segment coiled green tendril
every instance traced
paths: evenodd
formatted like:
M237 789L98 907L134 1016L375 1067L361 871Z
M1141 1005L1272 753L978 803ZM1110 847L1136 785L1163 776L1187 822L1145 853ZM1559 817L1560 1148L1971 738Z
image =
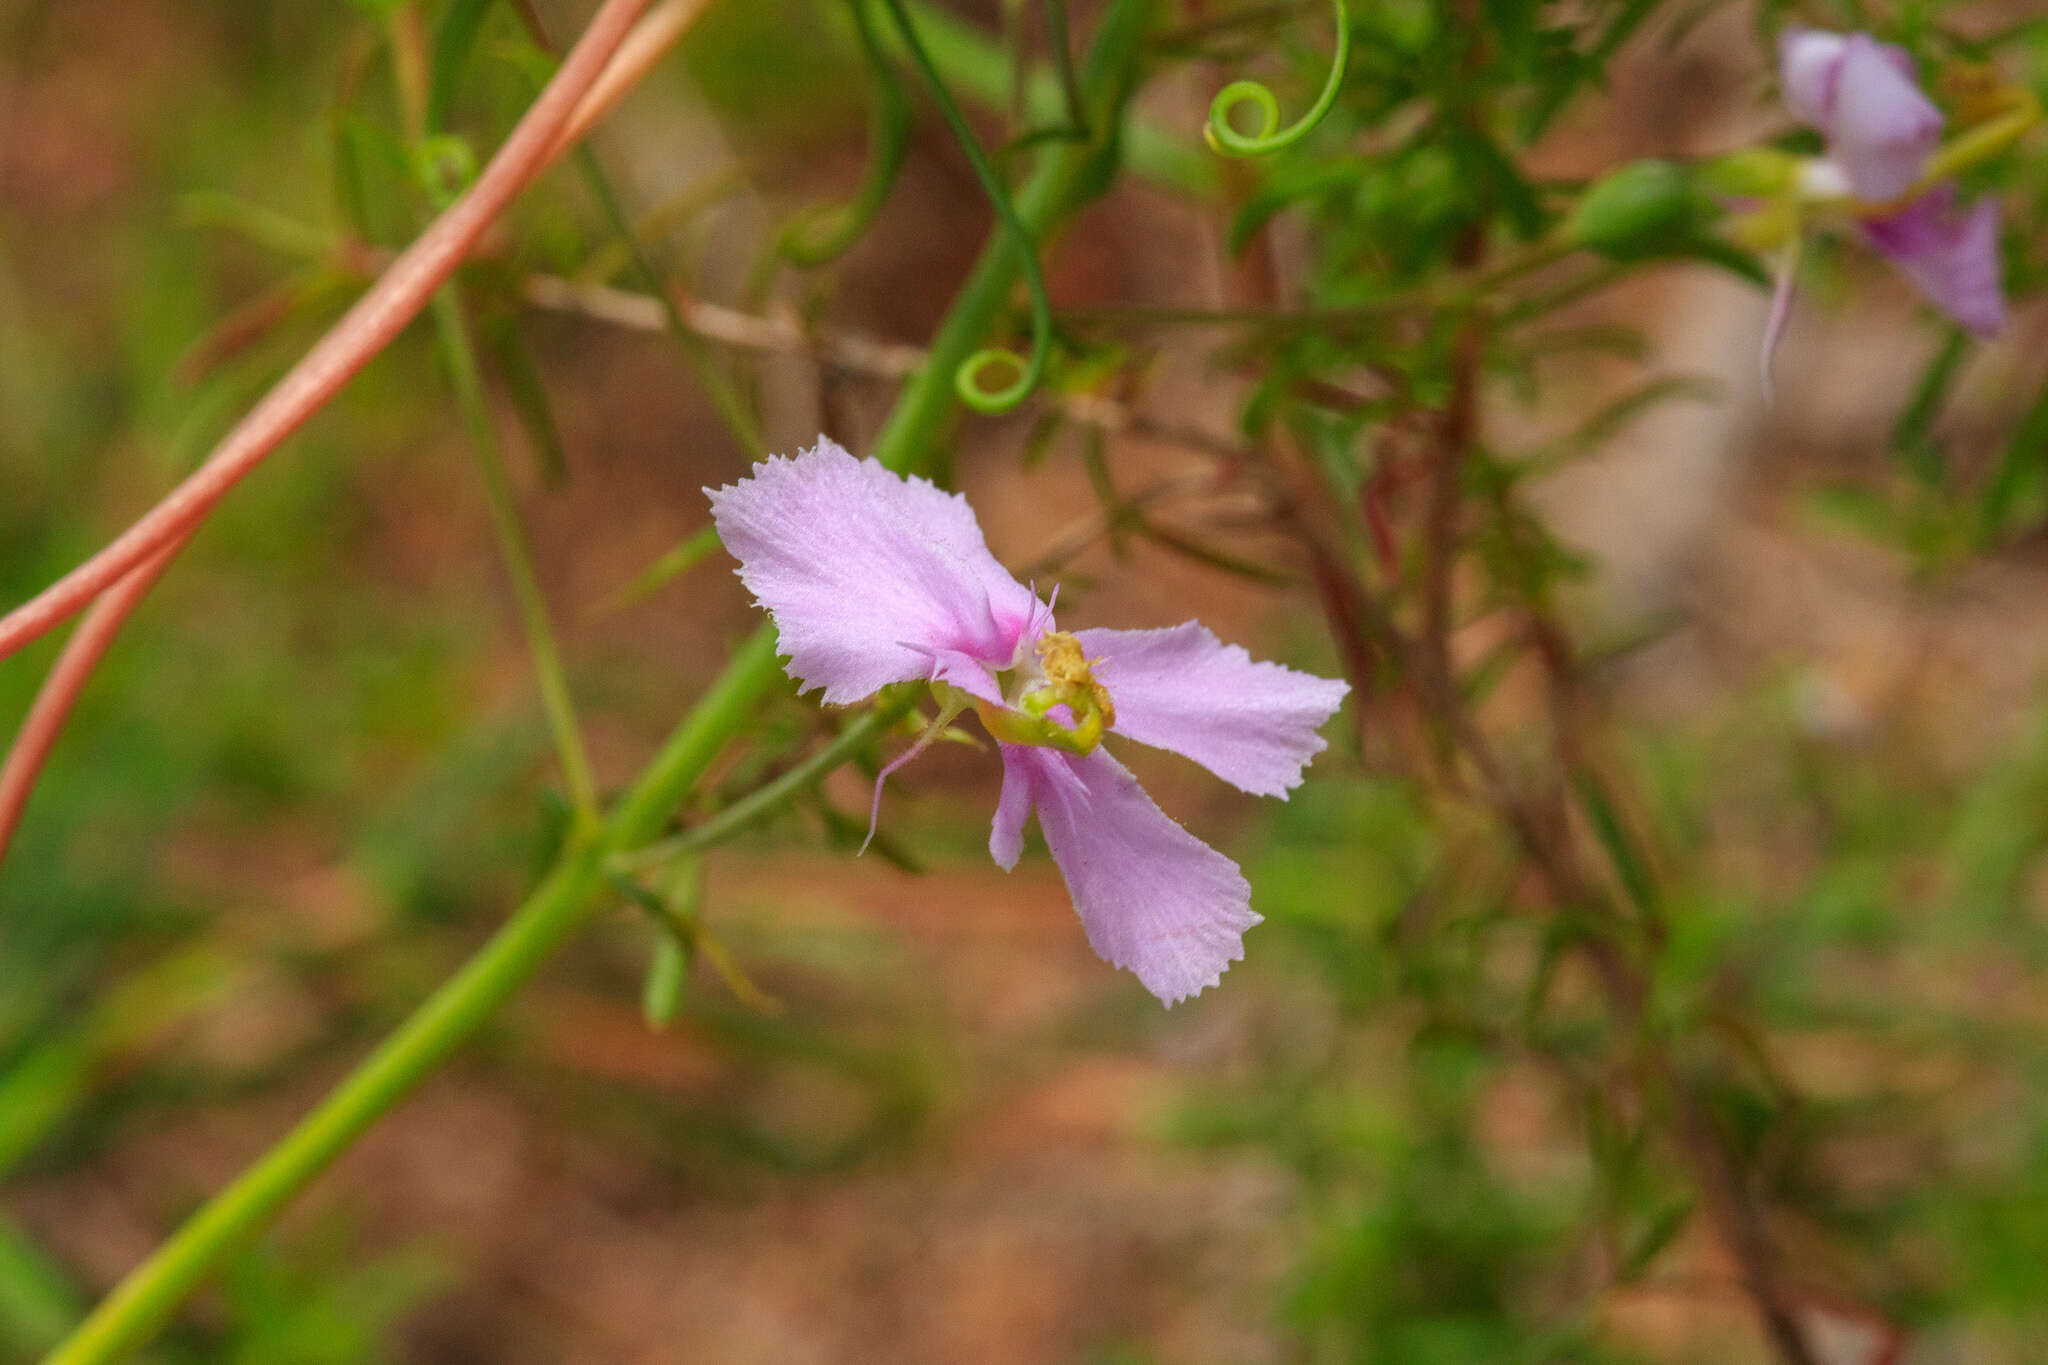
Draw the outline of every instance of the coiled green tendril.
M1213 99L1203 135L1209 146L1219 154L1246 157L1270 153L1294 144L1315 128L1333 107L1344 78L1351 44L1346 0L1333 0L1337 23L1335 51L1328 79L1314 104L1296 123L1281 131L1278 101L1269 87L1254 80L1240 80L1225 86ZM1232 127L1230 117L1238 106L1250 104L1258 110L1259 126L1255 133L1243 134Z
M1051 307L1032 237L1019 218L1006 189L930 59L901 0L884 0L909 56L923 78L941 114L974 171L1021 261L1031 305L1032 341L1028 358L1002 348L987 348L968 357L955 373L954 388L961 401L978 412L995 415L1013 409L1034 391L1044 376L1053 336ZM982 373L991 367L1005 365L1018 371L1014 380L1002 389L990 390L982 386Z
M845 205L815 205L800 211L785 225L777 241L777 253L797 267L814 268L838 259L866 234L887 201L906 158L912 131L912 105L881 45L870 18L868 0L848 0L862 51L875 76L875 149L865 177L855 196Z

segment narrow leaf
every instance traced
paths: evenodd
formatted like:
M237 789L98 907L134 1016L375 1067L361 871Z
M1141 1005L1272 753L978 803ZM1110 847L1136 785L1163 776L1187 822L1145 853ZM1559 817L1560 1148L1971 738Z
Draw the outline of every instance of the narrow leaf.
M600 614L615 611L645 599L707 558L721 546L715 528L707 526L663 555L626 585L603 600L598 607Z
M448 117L483 24L495 0L452 0L437 28L432 52L426 116L428 132L438 132L446 127Z
M1932 486L1939 482L1941 473L1941 449L1929 434L1934 420L1943 407L1956 374L1969 348L1969 337L1959 328L1951 328L1940 350L1926 368L1890 434L1889 446L1892 452L1900 457L1923 485Z
M650 1030L663 1031L673 1022L679 1009L689 965L690 951L681 936L664 927L658 933L643 985L642 1000L643 1017Z
M541 372L516 324L509 319L490 331L489 344L516 417L527 436L544 482L553 489L567 484L569 473L565 446Z

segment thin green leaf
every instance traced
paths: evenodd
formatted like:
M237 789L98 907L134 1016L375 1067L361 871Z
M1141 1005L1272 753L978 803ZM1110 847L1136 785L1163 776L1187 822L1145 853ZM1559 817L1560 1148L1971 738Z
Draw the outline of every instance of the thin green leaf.
M333 234L268 207L225 192L208 190L181 195L177 202L178 221L187 226L225 230L282 255L308 260L325 260L333 254L336 245Z
M412 214L408 201L415 179L415 164L410 149L388 130L351 111L338 113L334 122L336 190L339 210L353 233L364 242L384 242L411 234Z
M1142 520L1136 520L1132 528L1147 540L1196 562L1234 576L1278 587L1292 586L1296 580L1292 575L1259 562L1236 556L1198 541L1180 532Z
M1653 910L1657 903L1656 882L1648 861L1596 775L1589 772L1580 772L1573 784L1581 805L1603 849L1607 854L1631 900L1641 909Z
M1080 453L1092 490L1105 514L1108 540L1112 554L1120 560L1126 555L1124 535L1125 524L1135 519L1134 511L1121 502L1107 463L1104 434L1099 428L1089 427L1082 431L1079 445Z
M449 113L475 49L477 39L495 0L452 0L436 30L430 64L430 77L426 113L428 132L438 132L446 127Z
M1035 415L1023 447L1023 465L1026 470L1034 469L1043 462L1066 425L1064 414L1056 407L1048 407Z
M2032 501L2042 489L2048 461L2048 385L2044 385L2035 397L2009 441L1985 489L1979 508L1980 537L1988 542L2003 534L2024 500Z
M1656 1212L1643 1232L1622 1256L1615 1277L1619 1283L1628 1284L1638 1279L1674 1240L1690 1220L1694 1206L1691 1197L1681 1196L1673 1199Z
M707 558L721 547L715 528L707 526L664 554L627 584L604 599L597 608L600 613L613 612L645 599Z
M1539 97L1523 127L1522 142L1535 142L1580 89L1588 83L1598 83L1613 56L1658 6L1661 0L1626 0L1619 11L1585 52L1583 60L1574 64L1568 74L1550 82Z
M692 952L683 937L664 927L658 931L643 985L642 998L643 1018L648 1028L655 1031L664 1031L672 1024L679 1009Z
M81 1317L86 1306L82 1295L55 1262L43 1253L22 1231L10 1223L0 1219L0 1343L25 1357L40 1354L58 1341Z
M1969 349L1969 336L1959 328L1951 327L1941 348L1923 372L1908 403L1890 432L1889 447L1925 487L1939 484L1942 471L1942 451L1930 434L1932 423L1944 405L1954 379Z
M1628 391L1590 415L1570 433L1530 453L1515 468L1522 477L1540 473L1585 454L1619 434L1627 425L1653 408L1668 401L1683 400L1706 403L1719 400L1722 392L1719 382L1705 376L1662 376Z
M1518 234L1525 240L1532 240L1542 233L1549 220L1535 188L1524 176L1514 161L1503 152L1490 137L1473 128L1461 126L1453 142L1467 170L1484 177L1497 191L1501 207Z
M553 489L567 485L569 471L565 446L541 372L515 322L508 318L490 331L488 343L517 420L527 436L545 484Z

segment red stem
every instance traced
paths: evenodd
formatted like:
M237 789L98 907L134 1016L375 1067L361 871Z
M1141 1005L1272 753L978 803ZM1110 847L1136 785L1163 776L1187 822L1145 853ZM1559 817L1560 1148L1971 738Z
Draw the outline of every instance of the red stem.
M0 861L4 858L43 766L76 699L128 616L223 496L326 402L417 315L515 195L559 154L588 95L649 0L606 0L584 35L466 195L444 212L214 450L202 467L103 550L0 622L0 660L9 656L99 598L65 648L33 703L0 770Z
M96 601L62 651L34 701L0 771L0 859L5 856L42 767L75 700L126 619L185 543L181 537L138 566Z
M74 614L161 551L177 546L226 494L410 323L520 189L550 160L563 129L649 0L606 0L585 34L473 186L394 261L376 283L222 441L202 466L113 542L26 604L0 618L0 659L6 658Z

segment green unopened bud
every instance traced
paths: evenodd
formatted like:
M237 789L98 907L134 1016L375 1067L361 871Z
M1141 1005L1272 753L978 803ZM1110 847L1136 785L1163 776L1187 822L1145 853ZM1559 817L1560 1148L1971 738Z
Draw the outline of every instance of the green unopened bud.
M1771 199L1780 197L1790 191L1800 176L1804 158L1775 148L1757 147L1740 150L1705 162L1696 169L1695 184L1707 195L1733 199Z
M1596 182L1583 193L1566 222L1563 235L1571 245L1619 259L1654 254L1691 235L1707 208L1681 168L1667 161L1647 160L1627 164Z
M444 133L427 138L414 147L414 174L420 186L437 208L444 208L461 195L478 173L476 154L465 139Z

